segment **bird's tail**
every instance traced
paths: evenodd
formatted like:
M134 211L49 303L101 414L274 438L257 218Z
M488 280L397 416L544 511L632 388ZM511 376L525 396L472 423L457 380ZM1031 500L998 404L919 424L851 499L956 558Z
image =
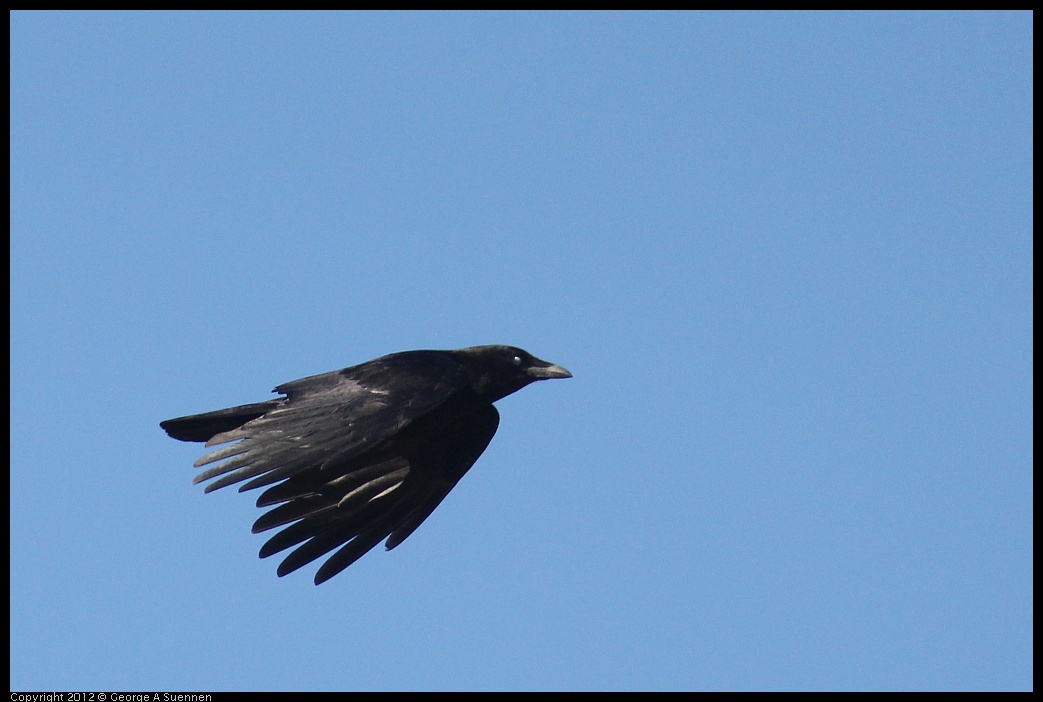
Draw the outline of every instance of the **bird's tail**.
M189 442L206 442L216 435L232 430L277 408L283 400L277 399L263 402L239 406L206 413L165 420L159 424L172 438Z

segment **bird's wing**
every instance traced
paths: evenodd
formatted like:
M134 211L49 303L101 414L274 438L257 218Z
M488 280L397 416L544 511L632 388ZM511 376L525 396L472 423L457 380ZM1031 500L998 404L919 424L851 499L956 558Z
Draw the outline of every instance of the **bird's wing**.
M483 404L462 417L444 411L448 423L389 449L361 456L326 483L318 483L316 474L296 476L262 494L259 504L283 503L258 519L253 528L254 533L291 524L267 541L258 554L263 558L297 545L280 565L277 574L285 575L339 548L320 568L315 577L316 584L323 582L346 568L384 539L388 551L401 543L428 517L476 461L491 440L498 426L499 414L491 404Z
M239 489L243 491L276 483L297 475L314 474L309 482L324 483L356 469L352 461L361 455L396 441L401 431L470 387L466 370L450 358L436 352L407 352L388 356L339 371L301 379L278 386L275 391L287 395L284 399L244 406L238 416L245 422L238 426L226 416L232 409L166 421L163 426L176 438L175 430L185 436L200 437L199 425L225 429L209 437L206 446L229 444L198 459L196 468L213 464L194 479L196 483L218 478L206 487L206 493L248 479ZM399 470L388 464L386 472Z

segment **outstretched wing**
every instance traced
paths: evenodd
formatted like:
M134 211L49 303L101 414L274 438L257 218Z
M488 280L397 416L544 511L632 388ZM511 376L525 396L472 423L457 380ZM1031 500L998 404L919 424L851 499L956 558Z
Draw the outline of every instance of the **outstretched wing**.
M394 354L343 370L297 380L275 388L287 397L161 422L161 426L175 439L206 442L206 446L226 445L196 460L196 467L209 466L193 482L212 480L205 492L241 482L240 491L269 486L256 501L259 507L277 505L254 523L254 533L286 526L260 549L263 558L297 545L280 566L277 574L284 575L340 547L316 573L316 585L337 574L387 537L387 549L395 548L425 520L484 451L498 426L498 413L492 405L473 394L467 369L443 353L419 351Z
M259 506L283 502L258 519L252 528L255 533L291 524L266 542L259 554L262 559L297 545L280 565L277 572L281 577L339 548L317 571L314 583L320 584L345 569L387 537L388 551L403 542L433 511L477 460L495 434L499 419L498 411L490 404L483 404L462 418L450 412L441 413L454 420L447 424L431 422L428 430L405 441L392 444L388 449L363 455L338 470L336 476L324 482L315 474L300 474L266 491L257 502Z

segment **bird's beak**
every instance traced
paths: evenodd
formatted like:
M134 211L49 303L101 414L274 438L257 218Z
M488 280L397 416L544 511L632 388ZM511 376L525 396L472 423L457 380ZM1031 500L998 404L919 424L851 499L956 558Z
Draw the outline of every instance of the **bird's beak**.
M561 366L540 361L546 365L540 366L533 366L528 369L529 376L538 380L558 378L567 378L574 377L568 370Z

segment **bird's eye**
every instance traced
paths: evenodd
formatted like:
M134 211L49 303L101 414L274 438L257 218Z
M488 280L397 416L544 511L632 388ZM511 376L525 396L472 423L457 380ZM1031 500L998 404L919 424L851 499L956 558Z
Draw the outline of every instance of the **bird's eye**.
M515 355L512 360L515 365L521 365L523 361L522 357L519 355Z

